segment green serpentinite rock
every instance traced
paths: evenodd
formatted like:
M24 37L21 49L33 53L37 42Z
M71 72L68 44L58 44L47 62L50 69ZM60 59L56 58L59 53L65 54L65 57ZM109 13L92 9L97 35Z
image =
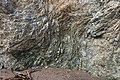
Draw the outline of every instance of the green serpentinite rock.
M83 69L92 74L98 76L106 77L110 79L114 79L119 80L120 78L120 0L0 0L0 68L5 68L13 70L23 70L27 69L55 67L63 68L76 69Z

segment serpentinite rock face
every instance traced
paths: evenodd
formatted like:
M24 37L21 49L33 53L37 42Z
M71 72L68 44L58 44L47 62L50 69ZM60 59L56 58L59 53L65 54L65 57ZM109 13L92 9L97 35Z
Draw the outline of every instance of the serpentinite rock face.
M28 0L0 0L0 11L0 67L2 68L4 67L9 69L18 70L24 70L30 68L56 67L74 69L84 69L90 73L97 76L104 76L112 79L120 79L120 42L120 0L64 0ZM6 5L9 6L10 7L6 7Z

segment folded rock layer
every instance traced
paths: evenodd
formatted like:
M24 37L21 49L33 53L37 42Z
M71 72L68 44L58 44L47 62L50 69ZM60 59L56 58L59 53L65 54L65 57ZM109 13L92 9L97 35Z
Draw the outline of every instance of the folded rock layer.
M73 69L83 69L88 72L96 76L106 77L110 79L115 79L119 80L120 78L120 21L120 0L0 0L0 68L6 68L12 70L21 70L32 69L52 67L64 68Z

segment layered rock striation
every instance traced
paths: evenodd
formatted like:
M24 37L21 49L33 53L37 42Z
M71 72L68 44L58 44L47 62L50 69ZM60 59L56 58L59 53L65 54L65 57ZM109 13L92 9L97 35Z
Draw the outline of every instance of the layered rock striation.
M6 0L1 0L0 3L0 67L15 70L23 70L31 68L41 68L56 67L74 69L83 69L94 75L106 77L111 79L115 79L120 80L120 58L119 60L120 52L120 1L118 0L61 0Z

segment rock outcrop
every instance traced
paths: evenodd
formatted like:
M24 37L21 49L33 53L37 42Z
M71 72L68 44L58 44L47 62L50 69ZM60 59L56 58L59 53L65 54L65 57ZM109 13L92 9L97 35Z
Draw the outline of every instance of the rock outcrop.
M106 77L111 79L115 79L119 80L120 78L120 51L120 0L28 0L1 0L0 3L0 67L9 69L14 70L23 70L31 68L33 69L40 68L56 67L63 68L75 69L80 70L78 69L83 69L92 74L97 76L101 76Z

